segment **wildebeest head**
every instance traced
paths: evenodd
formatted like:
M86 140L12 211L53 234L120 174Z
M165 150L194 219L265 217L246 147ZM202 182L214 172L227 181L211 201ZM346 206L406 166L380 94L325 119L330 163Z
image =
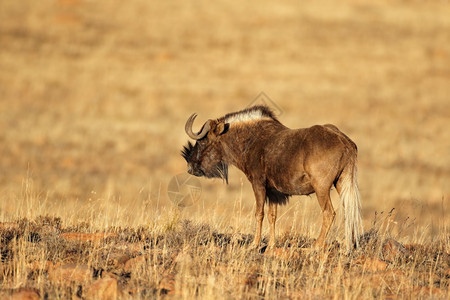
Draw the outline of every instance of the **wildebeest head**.
M188 145L183 148L181 155L186 159L189 174L196 176L204 176L210 178L221 178L228 182L228 165L223 160L223 156L224 152L223 147L220 141L221 136L227 132L229 125L223 121L215 120L207 120L198 133L194 133L192 129L193 122L197 115L193 114L187 121L185 126L185 130L188 136L196 141L194 146L189 140Z

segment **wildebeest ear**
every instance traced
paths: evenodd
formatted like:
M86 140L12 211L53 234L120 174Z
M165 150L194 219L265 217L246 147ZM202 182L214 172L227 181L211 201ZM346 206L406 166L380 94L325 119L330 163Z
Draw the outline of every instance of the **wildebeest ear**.
M216 127L214 131L215 135L218 136L227 132L229 128L229 123L219 122Z

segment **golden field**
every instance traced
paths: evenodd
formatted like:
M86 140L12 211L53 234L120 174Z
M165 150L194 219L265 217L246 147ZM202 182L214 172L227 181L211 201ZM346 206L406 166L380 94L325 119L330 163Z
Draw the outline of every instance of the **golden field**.
M448 1L333 1L286 1L280 4L250 1L240 4L223 1L104 1L70 0L15 1L0 1L0 174L1 298L29 288L42 298L79 298L100 297L92 286L107 278L113 281L111 297L128 298L176 297L181 298L286 298L299 299L346 298L445 298L449 297L450 265L449 207L450 185L450 5ZM359 149L359 181L367 243L352 255L338 250L341 237L338 221L329 237L331 247L322 253L304 252L320 229L321 213L314 195L291 198L289 205L280 208L277 226L278 248L258 251L247 245L254 231L254 196L244 174L232 167L229 182L201 179L202 193L198 202L186 207L176 207L169 199L166 187L173 176L185 172L186 166L179 152L187 140L183 125L190 114L199 113L196 125L250 105L263 91L279 109L279 119L291 129L326 123L335 124L355 141ZM89 274L66 281L57 280L58 270L78 265ZM333 189L333 202L339 218L340 200Z

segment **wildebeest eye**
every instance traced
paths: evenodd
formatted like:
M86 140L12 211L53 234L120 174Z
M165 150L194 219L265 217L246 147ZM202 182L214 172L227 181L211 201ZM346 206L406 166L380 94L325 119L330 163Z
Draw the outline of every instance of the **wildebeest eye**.
M194 147L190 141L189 141L187 145L188 146L184 146L181 152L181 154L186 161L189 162L190 162L192 155L193 149Z

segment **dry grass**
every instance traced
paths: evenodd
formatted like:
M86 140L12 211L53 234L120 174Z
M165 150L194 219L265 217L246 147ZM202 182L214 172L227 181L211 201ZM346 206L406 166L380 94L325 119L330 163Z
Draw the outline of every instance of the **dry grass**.
M24 286L44 298L91 298L93 286L105 280L115 281L113 297L128 299L161 297L165 295L184 297L214 298L218 296L226 298L335 298L394 298L398 297L443 298L448 296L450 256L447 252L448 244L441 242L401 245L391 239L385 240L382 223L375 224L363 238L361 249L350 254L340 251L337 241L321 252L304 251L312 242L309 238L288 233L279 238L277 249L255 249L250 246L252 236L231 232L217 231L214 226L185 220L172 219L154 226L133 228L111 227L107 228L108 235L92 235L79 233L93 230L88 223L63 228L61 218L39 217L33 220L22 219L1 228L2 248L2 265L1 272L3 295L16 292L18 287ZM60 279L61 270L69 270L64 277ZM109 298L101 294L104 300Z
M116 279L123 293L144 298L172 291L181 297L265 297L318 298L448 297L449 264L450 130L450 84L450 7L447 1L346 1L338 5L331 1L268 3L252 1L239 5L225 1L166 2L132 1L43 0L39 1L0 1L0 221L12 223L0 229L2 253L1 289L35 288L43 295L65 297L74 294L85 298L90 281L101 278L103 270ZM359 176L365 229L374 229L364 248L349 256L332 247L323 254L312 255L301 252L318 233L320 210L314 197L294 197L288 206L281 208L278 224L278 253L258 253L245 244L252 239L254 199L249 185L241 172L230 169L230 185L204 180L201 201L183 209L174 207L165 193L171 177L186 170L179 152L185 142L184 123L190 113L199 112L199 122L245 107L263 90L282 110L281 120L289 127L304 127L319 123L335 123L359 145ZM46 260L53 264L80 263L93 273L87 282L64 284L49 280L52 272L44 267ZM386 270L378 271L365 260L385 260L381 245L390 237L406 246L399 260L389 261ZM144 255L144 262L136 273L127 272L124 264L111 267L108 257L112 253L132 258ZM72 232L112 232L118 234L99 241L66 240L61 234ZM338 196L332 191L334 207L340 207ZM163 279L172 285L171 289L160 288ZM41 268L29 269L32 262L41 262ZM333 237L341 233L337 225Z

